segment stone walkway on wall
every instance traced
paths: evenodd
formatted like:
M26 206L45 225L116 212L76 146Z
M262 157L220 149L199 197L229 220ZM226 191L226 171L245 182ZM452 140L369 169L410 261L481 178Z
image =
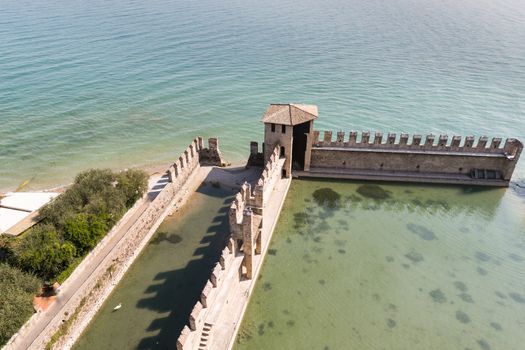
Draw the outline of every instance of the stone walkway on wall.
M184 347L190 349L231 349L234 343L245 310L248 304L250 295L255 286L260 269L268 248L275 227L292 179L279 179L264 210L262 234L262 253L254 256L254 278L239 281L239 274L243 258L243 254L238 254L230 264L227 275L223 279L219 293L207 312L203 321L205 325L210 325L206 334L192 334L191 341Z

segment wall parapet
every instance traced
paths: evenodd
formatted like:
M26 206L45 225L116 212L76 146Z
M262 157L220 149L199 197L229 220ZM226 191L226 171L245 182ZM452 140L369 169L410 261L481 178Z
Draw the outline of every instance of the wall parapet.
M202 138L199 137L199 145L198 152L200 159L201 165L227 166L223 158L219 148L219 142L217 138L208 138L208 148L204 148L203 145Z
M172 187L180 188L186 181L193 171L201 162L200 158L199 153L202 149L202 137L196 137L185 150L181 154L175 162L168 168L167 172L169 181Z
M475 136L467 136L463 138L460 136L453 136L450 138L444 134L437 137L432 134L425 136L415 134L411 136L407 133L401 133L398 138L396 133L388 133L385 135L381 132L375 132L372 140L372 135L368 130L361 133L354 131L349 132L348 137L345 137L346 133L342 131L337 132L334 140L332 131L324 131L322 140L320 140L321 131L313 130L312 146L317 148L326 147L357 148L365 148L381 150L405 150L412 151L416 150L448 152L467 153L499 154L504 155L510 159L519 157L523 146L521 142L514 138L507 138L503 144L502 139L495 137L490 140L487 136L480 136L475 143Z
M177 341L177 350L187 350L196 344L196 340L205 341L209 335L214 323L207 318L211 305L215 302L221 288L232 287L224 283L226 277L232 268L239 268L234 262L236 255L241 251L236 242L243 239L246 232L246 226L250 226L248 235L250 242L244 242L243 248L244 262L247 256L253 256L248 251L252 250L252 240L261 239L260 235L255 237L262 222L262 217L265 201L275 185L275 178L280 177L284 159L279 158L280 146L276 146L265 166L262 174L253 188L248 182L244 183L232 202L229 212L230 236L226 239L221 255L210 272L210 275L200 294L200 298L195 304L189 317L188 321ZM252 143L254 152L257 148ZM254 219L256 215L258 220Z
M253 141L251 142L250 143L250 155L247 162L246 166L264 166L264 152L265 144L263 143L261 148L261 152L259 152L259 146L258 142L254 141Z
M277 145L271 155L263 170L262 174L253 188L247 181L241 187L230 207L229 214L229 221L232 234L235 238L242 239L242 223L244 210L249 207L258 214L262 214L262 209L267 202L270 193L276 178L280 178L282 166L279 165L279 154L280 146Z
M503 143L501 138L480 137L476 140L474 136L463 137L442 135L436 136L431 134L424 137L417 134L411 136L405 132L398 136L394 133L383 134L377 131L373 136L368 130L359 134L355 131L351 131L346 139L344 131L337 132L334 140L332 131L325 131L320 141L320 131L314 131L311 142L311 154L309 168L305 171L296 172L296 176L305 176L372 180L467 184L491 186L508 186L514 170L523 148L523 144L518 139L508 138Z

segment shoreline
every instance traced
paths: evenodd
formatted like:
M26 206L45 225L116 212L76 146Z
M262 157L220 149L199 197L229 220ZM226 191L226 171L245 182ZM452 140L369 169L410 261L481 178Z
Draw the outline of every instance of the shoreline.
M4 194L11 192L56 192L60 193L64 192L67 188L73 184L73 180L66 184L60 184L56 183L51 187L43 185L41 186L37 185L35 188L31 188L26 191L23 190L19 191L15 191L20 184L15 187L4 188L0 188L0 197ZM162 175L166 170L166 162L162 163L145 165L139 165L127 167L119 168L108 168L114 171L118 172L132 169L139 169L145 171L148 175L149 181L153 181L156 177L156 175ZM242 160L239 160L228 163L228 167L240 167L246 165L246 159ZM86 168L84 171L90 169L99 169L99 167L95 166L90 168ZM73 175L73 179L79 173ZM27 186L31 185L30 181ZM101 169L105 169L105 167L101 167Z

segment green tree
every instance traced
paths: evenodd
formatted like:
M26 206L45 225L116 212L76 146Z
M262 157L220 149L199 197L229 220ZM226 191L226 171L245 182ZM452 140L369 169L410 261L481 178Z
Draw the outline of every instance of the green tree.
M147 191L148 175L140 170L130 170L116 174L107 169L93 169L79 173L73 184L62 194L41 209L40 214L42 221L19 237L15 238L0 237L0 281L0 345L6 342L13 333L25 322L32 312L32 298L39 284L37 278L18 269L34 274L44 280L52 281L59 274L68 268L77 256L81 256L93 248L108 231L122 216L127 208L131 207Z
M126 206L129 208L134 205L135 202L142 197L147 190L148 186L148 175L144 171L136 169L132 169L122 172L117 175L117 179L118 183L117 186L124 194L126 198Z
M6 343L10 338L27 320L33 313L32 297L39 291L41 284L38 278L30 274L25 273L17 268L4 263L0 263L0 347Z
M49 203L44 206L40 209L40 217L58 229L63 227L67 218L82 210L83 206L82 200L77 188L73 185L67 190Z
M126 199L123 193L113 187L111 187L96 195L92 195L88 204L84 208L83 212L99 217L105 217L109 226L113 226L122 216L126 210Z
M72 262L76 255L76 247L70 242L61 240L59 235L53 226L48 224L40 224L35 226L22 236L14 247L17 262L20 268L25 271L34 273L43 279L50 280L52 279Z
M98 195L104 192L109 188L115 186L116 182L116 175L109 169L91 169L80 173L76 176L74 185L78 189L78 193L85 206L90 202L90 198L94 195Z
M64 238L71 242L77 248L79 253L83 253L87 251L95 245L96 243L93 238L89 226L88 215L84 213L80 213L70 217L65 220L65 227Z
M109 226L108 224L109 220L107 215L100 215L98 216L91 216L89 220L90 229L92 234L97 240L97 241L101 239L108 232Z
M12 260L13 256L13 251L12 246L13 238L4 235L0 235L0 262L6 262L6 263Z
M79 254L82 254L87 252L96 245L101 238L107 233L108 227L107 222L108 220L107 215L89 215L84 213L80 213L72 217L66 219L65 226L64 238L74 244Z
M110 169L93 169L80 173L76 176L74 184L61 195L40 210L41 217L56 227L58 231L63 231L65 227L65 221L70 217L78 213L90 213L98 215L104 214L121 215L124 211L126 199L122 193L116 189L116 174L112 173Z
M33 272L44 278L52 278L65 269L76 255L83 255L96 245L107 232L122 216L147 190L147 174L140 170L129 170L116 174L108 169L92 169L79 173L76 177L74 183L63 193L40 210L42 221L18 240L14 253L16 262L23 270ZM0 256L8 256L10 251L0 247Z

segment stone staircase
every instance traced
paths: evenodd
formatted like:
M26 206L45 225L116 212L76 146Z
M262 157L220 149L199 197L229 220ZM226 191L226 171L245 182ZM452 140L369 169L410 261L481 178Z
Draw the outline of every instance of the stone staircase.
M207 349L208 345L208 341L210 337L213 325L209 323L205 322L204 324L198 350L203 350Z

